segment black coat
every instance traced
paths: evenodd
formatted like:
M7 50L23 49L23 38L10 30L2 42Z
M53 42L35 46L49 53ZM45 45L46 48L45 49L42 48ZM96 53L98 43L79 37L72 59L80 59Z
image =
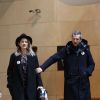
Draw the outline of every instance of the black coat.
M26 91L26 94L24 94L23 79L23 73L21 63L20 64L21 59L21 55L16 56L15 53L13 53L10 58L9 67L8 65L7 74L7 82L8 82L7 86L9 89L11 96L12 96L12 100L25 100L25 95L27 95L28 99L29 100L37 100L37 86L42 86L42 83L41 78L39 74L36 74L35 69L37 66L38 68L38 60L36 56L28 55L27 58L27 66L28 70L27 79L27 87L25 91Z
M88 46L85 42L82 41L79 45L80 46L74 47L71 41L67 43L67 45L58 52L52 56L46 61L45 61L43 65L41 65L41 67L43 70L43 71L47 68L52 64L59 60L63 59L64 67L64 100L91 100L90 86L89 75L90 77L94 69L94 65L95 65Z

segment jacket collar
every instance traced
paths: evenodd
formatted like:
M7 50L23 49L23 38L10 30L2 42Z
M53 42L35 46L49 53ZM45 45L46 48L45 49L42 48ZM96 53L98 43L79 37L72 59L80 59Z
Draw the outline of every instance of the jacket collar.
M27 54L27 55L34 56L36 55L34 51L32 50L30 50ZM13 54L15 54L15 56L20 56L21 54L22 53L17 51Z

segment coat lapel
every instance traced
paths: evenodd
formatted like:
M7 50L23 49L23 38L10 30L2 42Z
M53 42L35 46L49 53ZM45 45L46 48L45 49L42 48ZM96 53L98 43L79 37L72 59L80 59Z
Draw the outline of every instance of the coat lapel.
M22 81L23 77L22 67L21 60L21 55L20 55L15 58L17 58L16 61L18 68L21 79Z
M30 73L32 68L30 68L31 66L32 57L28 55L27 58L27 62L28 74L28 78L30 75Z

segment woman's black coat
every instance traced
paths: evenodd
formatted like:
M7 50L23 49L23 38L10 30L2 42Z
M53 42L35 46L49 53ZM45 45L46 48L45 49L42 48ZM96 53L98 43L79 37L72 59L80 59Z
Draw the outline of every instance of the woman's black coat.
M43 71L47 68L52 64L56 62L57 61L62 59L64 64L64 100L91 100L90 86L89 75L90 77L94 69L94 65L95 65L88 46L85 42L82 41L79 45L78 47L74 47L71 41L67 43L67 45L58 52L52 56L46 61L45 61L43 65L41 65L41 67L43 70Z
M9 89L10 93L12 97L12 100L25 100L25 95L27 95L28 99L29 100L37 100L37 86L42 86L42 83L41 78L39 74L36 74L35 69L35 68L39 66L38 64L38 60L36 56L28 55L27 58L27 62L28 74L27 78L28 76L27 83L26 94L24 94L23 81L22 82L23 78L22 66L20 62L21 62L21 55L16 56L16 55L17 54L13 53L10 58L9 67L8 65L7 74L7 79L8 83L7 86Z

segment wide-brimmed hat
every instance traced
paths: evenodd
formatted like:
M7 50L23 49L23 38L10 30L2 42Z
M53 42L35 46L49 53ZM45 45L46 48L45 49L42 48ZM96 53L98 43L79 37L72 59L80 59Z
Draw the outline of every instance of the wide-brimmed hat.
M21 34L21 35L17 37L15 42L16 46L20 46L18 45L22 38L23 38L27 39L32 45L32 38L24 33Z

